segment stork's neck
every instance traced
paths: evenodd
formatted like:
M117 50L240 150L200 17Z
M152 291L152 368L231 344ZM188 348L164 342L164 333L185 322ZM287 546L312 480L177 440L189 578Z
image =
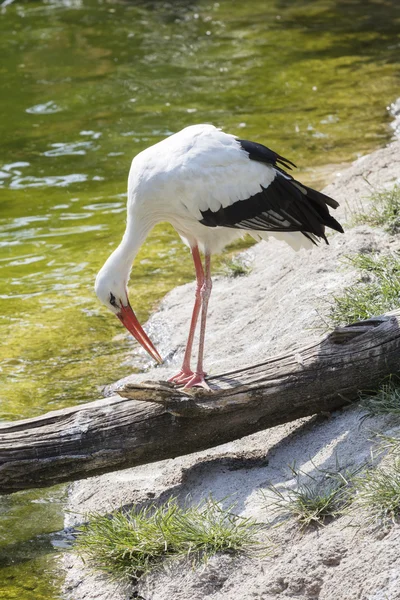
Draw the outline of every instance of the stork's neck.
M122 240L120 244L110 256L99 273L98 279L103 278L107 280L114 286L125 288L128 282L132 264L141 246L144 242L149 232L152 228L153 224L143 219L137 218L133 218L129 215L126 229Z

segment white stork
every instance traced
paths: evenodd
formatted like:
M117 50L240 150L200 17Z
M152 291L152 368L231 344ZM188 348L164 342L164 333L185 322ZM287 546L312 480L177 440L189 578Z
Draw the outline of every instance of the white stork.
M96 278L95 290L101 302L114 313L149 354L161 364L162 359L138 321L129 302L127 286L133 261L150 230L158 223L164 221L171 223L192 253L197 281L194 306L186 348L181 370L169 380L188 388L199 386L209 389L205 379L203 360L207 309L212 286L210 269L211 254L219 252L229 243L248 232L258 240L272 236L285 241L295 250L315 244L321 239L328 243L325 234L325 226L343 233L341 225L329 214L328 206L335 209L339 205L335 200L298 182L283 170L291 168L294 164L261 144L243 140L223 132L211 125L190 126L141 152L133 159L128 179L127 224L122 241L103 266ZM193 372L190 365L194 334L201 309L201 321L197 366ZM199 252L204 254L204 269Z

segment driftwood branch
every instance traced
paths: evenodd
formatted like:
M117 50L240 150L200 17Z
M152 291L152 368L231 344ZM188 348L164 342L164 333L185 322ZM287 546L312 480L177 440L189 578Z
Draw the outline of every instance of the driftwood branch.
M185 393L164 382L143 382L126 385L116 396L48 413L35 418L0 425L0 493L9 493L30 488L47 486L190 453L218 445L267 428L313 414L332 411L357 398L359 390L373 390L386 376L400 371L400 311L337 329L320 341L300 350L271 358L262 363L209 378L213 394L198 390Z

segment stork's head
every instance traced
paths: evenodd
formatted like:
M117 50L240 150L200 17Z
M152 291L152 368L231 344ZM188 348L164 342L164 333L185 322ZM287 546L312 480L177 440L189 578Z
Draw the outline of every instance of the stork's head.
M118 276L118 271L114 270L112 265L107 261L103 268L98 273L95 284L95 291L100 301L112 312L116 315L121 322L148 353L151 357L159 363L163 362L160 355L147 335L141 326L130 304L128 296L126 279Z

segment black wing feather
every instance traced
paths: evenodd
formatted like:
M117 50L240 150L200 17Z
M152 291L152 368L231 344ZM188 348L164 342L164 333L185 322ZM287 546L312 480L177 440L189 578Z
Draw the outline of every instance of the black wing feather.
M237 139L238 143L239 142L243 150L245 150L249 154L249 158L256 161L268 163L274 165L272 166L277 166L278 163L283 165L287 169L291 170L292 167L297 167L294 163L273 151L260 143Z
M201 224L211 227L225 227L260 231L283 232L300 231L308 238L315 243L314 235L327 241L325 234L325 225L339 232L343 232L341 225L330 215L328 207L335 208L339 205L335 200L295 180L280 167L278 163L286 167L295 166L292 162L260 144L243 140L238 140L243 150L247 152L250 160L255 160L266 163L274 167L276 172L275 178L267 188L260 187L260 192L246 199L238 201L215 212L209 209L201 212L202 216Z

